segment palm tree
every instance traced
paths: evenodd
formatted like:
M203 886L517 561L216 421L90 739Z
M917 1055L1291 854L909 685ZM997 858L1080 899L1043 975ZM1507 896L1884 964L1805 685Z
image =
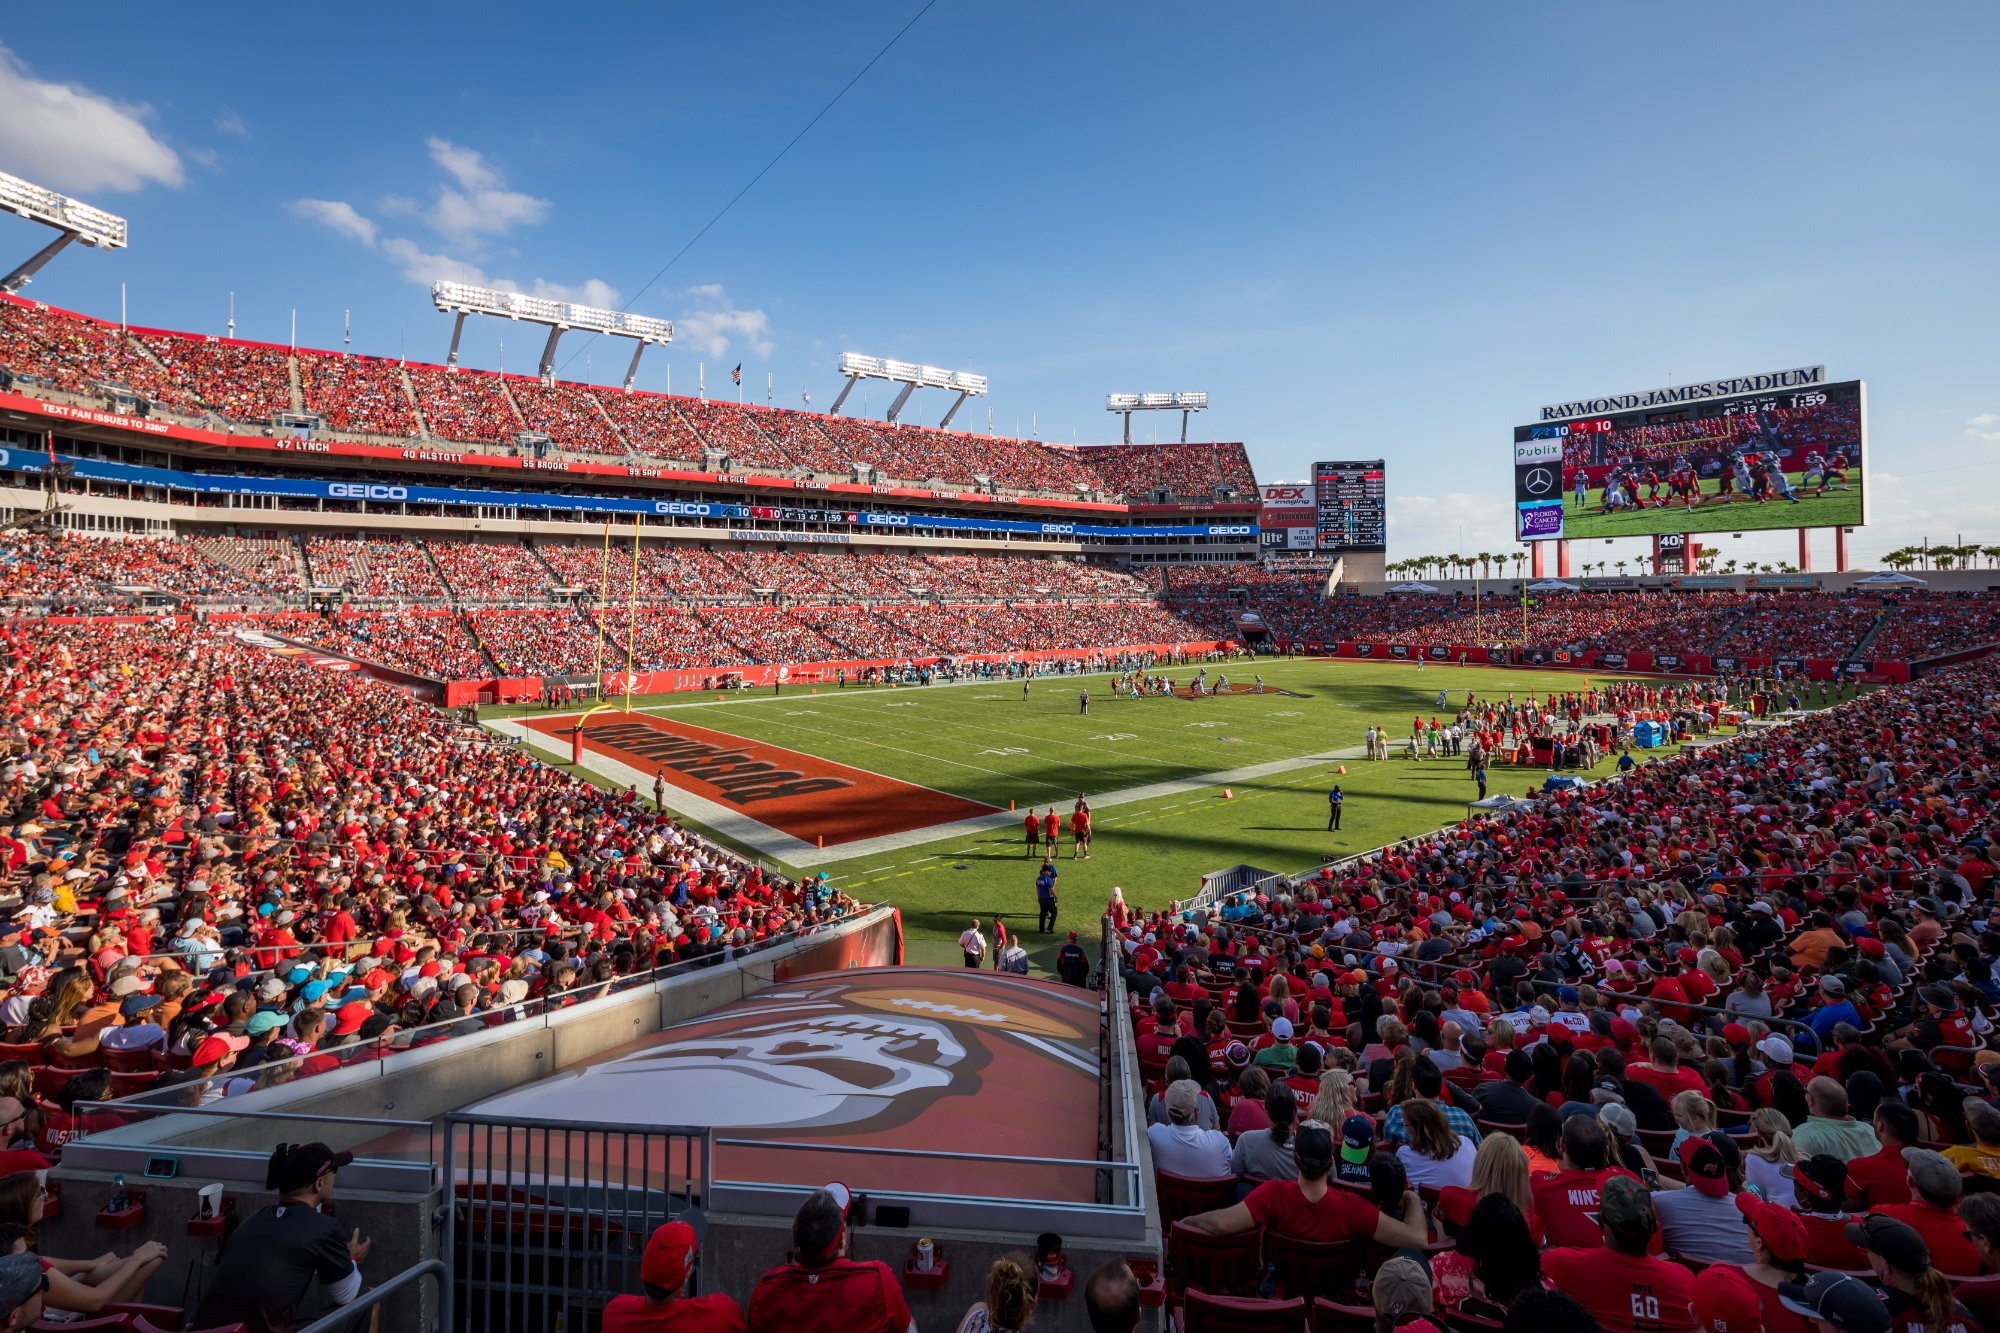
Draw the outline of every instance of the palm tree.
M1979 548L1986 559L1988 568L2000 567L2000 545L1986 545Z
M1949 570L1955 562L1957 557L1956 548L1948 547L1933 548L1933 562L1938 570Z
M1619 574L1622 576L1626 573L1629 561L1625 559L1621 559L1616 562L1615 566Z
M1732 575L1738 570L1738 561L1734 558L1730 558L1723 563L1723 574Z

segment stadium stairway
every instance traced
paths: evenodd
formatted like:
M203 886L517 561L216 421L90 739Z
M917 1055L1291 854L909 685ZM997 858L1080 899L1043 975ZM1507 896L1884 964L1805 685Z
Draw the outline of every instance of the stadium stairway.
M397 378L400 383L417 426L421 438L434 438L424 415L418 395L406 368L399 365L397 372Z
M1703 646L1702 652L1711 656L1720 651L1721 647L1736 633L1750 613L1750 608L1746 607L1729 620L1715 637Z
M303 389L297 355L291 355L286 358L288 380L293 410L297 412L304 412Z
M306 549L305 538L302 534L292 534L288 539L293 545L302 587L309 591L315 586L310 560Z
M451 581L444 567L438 560L428 541L418 537L414 543L422 552L426 560L436 574L441 585L445 590L448 600L455 606L460 602L460 592Z
M532 537L524 538L524 543L532 558L542 567L549 577L549 584L552 589L565 585L565 579L545 557Z
M1890 608L1885 607L1870 624L1866 630L1852 646L1845 652L1843 660L1850 660L1864 657L1869 646L1890 622L1893 612Z

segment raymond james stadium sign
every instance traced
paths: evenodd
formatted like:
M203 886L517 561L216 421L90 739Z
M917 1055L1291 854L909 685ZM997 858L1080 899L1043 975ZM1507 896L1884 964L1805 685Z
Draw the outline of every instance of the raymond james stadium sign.
M1761 374L1547 405L1540 408L1540 421L1550 421L1678 404L1713 398L1824 384L1828 382L1825 367L1821 365Z

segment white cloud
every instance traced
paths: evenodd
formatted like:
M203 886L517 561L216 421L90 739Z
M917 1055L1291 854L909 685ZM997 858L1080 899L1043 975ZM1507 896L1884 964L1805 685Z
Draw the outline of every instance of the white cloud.
M10 170L40 184L79 194L138 191L152 182L178 188L186 177L179 156L152 133L145 123L154 114L149 106L119 102L79 86L39 80L10 49L0 45L0 127L0 158Z
M549 200L502 188L504 180L479 152L433 136L427 142L434 161L457 183L458 189L442 185L428 218L429 225L441 235L464 244L482 234L498 235L545 220L551 208Z
M318 223L367 246L373 246L376 239L376 228L374 222L361 214L347 201L302 198L289 205L290 210L299 217Z
M695 308L674 317L676 343L708 356L721 357L727 354L734 341L739 341L759 358L768 358L774 349L768 315L761 309L738 309L731 304L725 289L719 284L706 284L688 289L686 295L693 300Z
M2000 414L1990 413L1982 413L1967 420L1966 434L1991 442L2000 442Z
M382 236L377 222L346 201L302 198L288 206L298 216L378 251L395 264L404 280L425 285L442 280L608 308L620 305L620 291L598 277L571 284L538 277L525 282L490 272L475 233L493 233L544 220L549 202L498 188L505 182L478 151L434 137L427 141L433 160L459 188L440 184L438 204L427 212L407 195L384 195L377 208L384 215L416 217L436 230L448 243L441 248L406 236ZM754 317L753 333L762 328L762 312L724 312Z
M246 139L251 137L250 128L240 115L230 108L226 106L220 108L213 125L217 131L234 137Z

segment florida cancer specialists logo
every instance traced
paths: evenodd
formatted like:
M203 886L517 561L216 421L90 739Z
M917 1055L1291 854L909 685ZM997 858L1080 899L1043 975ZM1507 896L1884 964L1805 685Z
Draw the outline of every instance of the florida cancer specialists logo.
M1519 533L1522 538L1549 537L1561 537L1563 530L1564 508L1559 500L1553 503L1533 503L1523 502L1519 507Z

